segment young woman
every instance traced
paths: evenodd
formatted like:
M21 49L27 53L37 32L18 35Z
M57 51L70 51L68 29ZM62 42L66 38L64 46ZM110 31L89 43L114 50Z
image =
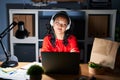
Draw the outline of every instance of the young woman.
M41 50L40 48L41 52L80 52L80 50L78 48L77 41L74 35L70 34L69 29L70 29L71 21L68 15L65 11L62 11L58 12L54 15L52 17L50 23L51 27L47 36L45 36L43 42Z

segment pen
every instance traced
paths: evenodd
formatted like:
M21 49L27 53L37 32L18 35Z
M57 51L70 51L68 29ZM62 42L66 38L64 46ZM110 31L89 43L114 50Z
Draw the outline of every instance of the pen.
M10 72L9 75L11 75L15 73L17 71L12 71L14 72Z
M22 68L19 69L26 70L28 69Z

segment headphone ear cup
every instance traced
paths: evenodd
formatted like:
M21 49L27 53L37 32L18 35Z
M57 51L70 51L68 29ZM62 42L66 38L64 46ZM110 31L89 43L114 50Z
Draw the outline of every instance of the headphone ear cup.
M53 19L50 20L50 25L53 26Z
M69 24L67 26L66 30L70 29L71 23L71 19L69 17Z
M68 24L66 29L67 31L70 27L70 25Z
M53 19L56 14L55 14L51 17L50 24L52 27L53 25L54 20Z

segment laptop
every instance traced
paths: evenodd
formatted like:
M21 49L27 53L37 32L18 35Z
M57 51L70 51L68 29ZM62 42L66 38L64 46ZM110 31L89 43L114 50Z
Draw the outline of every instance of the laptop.
M46 74L79 74L80 68L79 66L80 62L80 54L78 53L71 52L73 53L71 53L67 52L41 52L42 61L41 59L42 63L42 65L44 69Z

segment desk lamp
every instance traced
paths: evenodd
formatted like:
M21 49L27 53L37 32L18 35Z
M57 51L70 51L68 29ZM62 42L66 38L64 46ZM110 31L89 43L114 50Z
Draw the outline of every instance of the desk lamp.
M22 26L23 25L23 21L22 24L20 23L22 22L15 23L17 22L14 22L10 24L0 35L0 43L2 47L6 57L6 61L1 64L1 67L5 68L6 67L14 67L18 65L18 62L14 60L10 60L11 55L7 50L3 43L2 42L2 38L8 33L18 24L18 28L21 24ZM22 31L23 33L25 29L25 32L27 34L20 35L22 36L22 39L26 37L23 36L28 36L28 34L25 28L23 31ZM19 29L20 29L19 27L18 30L16 31L21 31ZM19 34L18 32L16 35ZM20 37L20 38L21 38L21 37Z

